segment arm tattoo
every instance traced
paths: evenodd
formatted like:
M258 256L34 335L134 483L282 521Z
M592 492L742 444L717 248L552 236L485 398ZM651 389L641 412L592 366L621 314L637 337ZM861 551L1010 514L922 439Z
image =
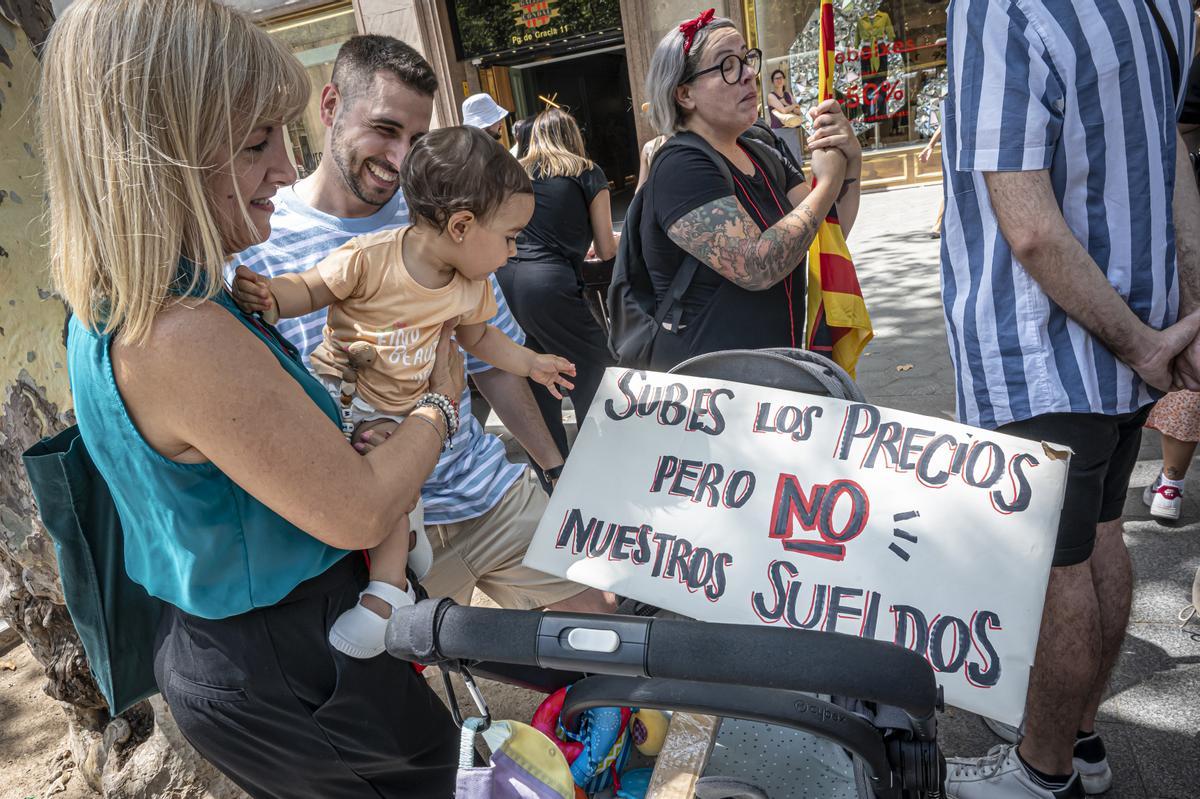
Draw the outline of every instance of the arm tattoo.
M725 278L745 289L758 291L771 288L797 267L816 234L820 220L810 208L806 199L766 231L761 231L733 195L706 204L688 213L675 222L667 232L672 241Z

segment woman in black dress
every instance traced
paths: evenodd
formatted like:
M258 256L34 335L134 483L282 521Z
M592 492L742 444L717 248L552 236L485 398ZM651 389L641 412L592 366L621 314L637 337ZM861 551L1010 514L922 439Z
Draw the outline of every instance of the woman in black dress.
M534 119L528 154L521 160L533 182L536 204L533 217L518 239L517 255L496 274L512 313L525 332L527 346L539 352L554 352L576 364L575 388L570 393L577 420L583 421L607 366L613 365L604 333L585 302L583 294L582 265L590 246L601 261L616 257L616 238L612 229L609 186L602 170L586 156L581 133L573 118L559 108L550 108ZM565 456L568 443L561 419L561 403L539 385L531 385L549 429Z

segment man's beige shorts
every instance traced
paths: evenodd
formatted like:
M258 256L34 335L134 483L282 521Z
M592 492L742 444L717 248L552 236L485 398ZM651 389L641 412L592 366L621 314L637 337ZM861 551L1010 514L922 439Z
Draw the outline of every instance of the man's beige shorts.
M543 573L523 565L522 560L549 500L533 472L527 469L492 510L476 518L446 525L426 524L426 532L433 550L433 567L421 581L431 597L446 596L463 605L470 604L473 588L477 587L503 608L530 609L547 606L572 597L584 590L585 586Z

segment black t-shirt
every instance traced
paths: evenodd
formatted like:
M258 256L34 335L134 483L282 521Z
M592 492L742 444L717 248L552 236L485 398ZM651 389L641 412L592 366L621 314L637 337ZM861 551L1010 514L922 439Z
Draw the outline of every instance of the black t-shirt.
M676 272L688 254L671 240L666 231L683 216L704 205L732 194L763 231L778 222L792 207L785 194L804 181L803 174L784 161L785 186L771 186L760 168L750 177L726 159L726 165L739 184L731 187L707 154L693 147L676 146L659 153L645 191L640 230L643 255L658 302L664 297ZM806 308L804 259L791 276L768 290L754 293L740 288L702 264L683 297L681 327L695 325L708 315L717 314L722 318L705 325L704 342L697 345L696 352L733 348L792 347L801 345ZM722 308L707 309L718 291L722 292ZM776 157L773 152L753 156Z
M582 262L593 239L589 210L591 203L598 193L609 187L603 172L597 165L575 177L560 176L534 179L535 210L530 221L518 238L518 260L564 260L572 264Z

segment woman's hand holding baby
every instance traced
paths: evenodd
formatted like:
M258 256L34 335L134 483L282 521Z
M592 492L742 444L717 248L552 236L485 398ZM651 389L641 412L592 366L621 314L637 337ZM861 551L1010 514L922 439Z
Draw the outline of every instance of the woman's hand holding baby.
M576 368L571 362L558 356L543 354L536 354L532 359L528 376L535 381L545 386L555 398L562 399L558 386L570 389L574 388L573 384L562 375L575 376Z
M454 337L455 326L453 320L443 325L435 350L434 364L429 379L429 391L440 394L456 401L460 398L465 387L465 373L462 354Z

